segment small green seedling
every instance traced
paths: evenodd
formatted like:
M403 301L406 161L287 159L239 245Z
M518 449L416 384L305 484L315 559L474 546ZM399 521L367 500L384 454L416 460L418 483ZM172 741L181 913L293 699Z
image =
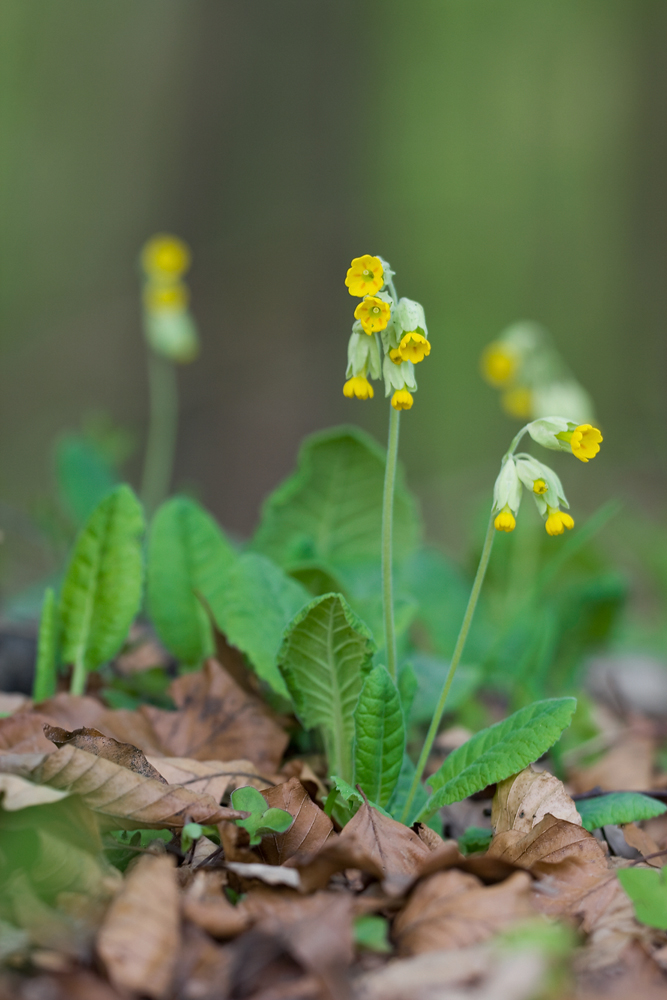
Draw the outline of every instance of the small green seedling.
M255 846L260 843L263 835L270 833L283 833L287 831L293 822L293 818L289 812L275 807L267 808L266 801L259 791L250 785L234 790L231 796L232 808L250 813L247 818L236 820L237 825L247 830L250 837L250 845Z
M353 925L354 941L357 947L372 951L384 953L391 952L391 945L388 939L388 922L386 918L376 914L366 914L356 918Z
M203 827L198 823L192 822L184 825L181 836L181 851L185 854L189 851L193 843L201 838L204 832Z

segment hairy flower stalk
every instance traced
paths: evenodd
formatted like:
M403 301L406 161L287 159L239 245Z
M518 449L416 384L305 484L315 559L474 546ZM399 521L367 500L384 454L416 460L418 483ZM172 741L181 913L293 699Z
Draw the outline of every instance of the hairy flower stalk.
M511 532L515 528L523 487L530 492L544 521L547 534L554 536L574 527L574 519L559 507L568 505L560 479L553 470L528 454L515 454L521 440L526 433L535 441L548 449L569 451L582 461L587 461L598 453L602 436L599 430L588 425L578 426L560 417L551 417L534 421L522 428L514 438L501 463L501 470L495 484L493 504L480 559L461 627L446 676L416 768L401 818L404 823L408 821L416 793L443 716L449 692L464 650L489 562L496 533L500 531Z
M417 386L413 368L431 353L423 307L413 300L398 297L393 280L393 272L389 264L379 257L366 254L352 261L345 280L350 295L362 298L354 312L355 319L348 346L348 363L343 391L346 398L364 400L373 399L374 391L369 379L385 379L385 397L391 397L388 444L383 495L382 520L382 587L383 615L387 668L393 680L397 678L397 662L393 599L392 558L393 509L398 449L400 411L412 409Z

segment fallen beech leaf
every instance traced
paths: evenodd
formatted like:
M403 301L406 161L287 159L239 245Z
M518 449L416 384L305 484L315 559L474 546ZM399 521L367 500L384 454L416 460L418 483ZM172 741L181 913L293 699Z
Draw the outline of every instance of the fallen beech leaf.
M266 783L257 774L255 766L249 760L240 760L224 762L215 760L203 761L188 758L164 757L155 755L147 758L149 762L169 784L183 785L195 792L209 794L218 802L227 793L242 785L251 784L255 787L266 788Z
M429 849L412 830L400 823L380 813L365 802L341 832L340 838L342 842L353 835L364 853L379 865L386 879L398 876L415 875L418 871L420 862L432 853Z
M167 855L156 856L144 855L126 877L123 887L111 904L97 938L97 949L112 983L120 989L126 989L159 1000L169 991L177 957L180 939L178 890L173 858Z
M66 692L60 692L54 696L35 705L35 710L41 715L47 716L51 723L69 730L73 730L82 727L94 727L106 710L105 706L94 697L73 695Z
M267 864L280 865L299 852L313 852L319 850L333 834L333 823L320 807L313 802L298 778L294 777L282 784L262 791L262 795L270 808L280 808L290 813L295 820L285 833L273 833L264 836L258 851Z
M17 754L38 753L42 754L54 752L54 745L44 736L44 725L51 724L52 720L46 716L36 712L25 712L21 711L5 718L0 718L0 754L12 753Z
M328 794L328 790L324 784L309 764L295 757L282 767L281 774L286 781L294 777L298 778L309 794L314 801L324 802Z
M308 893L326 888L333 874L349 869L357 869L370 875L378 880L382 880L384 874L378 857L372 857L356 834L352 833L343 838L334 834L317 853L311 855L301 854L292 857L287 863L287 867L295 867L300 872L302 892Z
M647 831L633 823L629 823L621 826L624 837L629 846L633 847L641 853L643 857L648 857L647 862L651 867L662 868L667 862L667 856L661 855L654 857L649 857L660 851L660 847Z
M44 786L33 783L18 775L7 773L0 773L0 792L2 809L8 811L17 811L29 807L54 802L66 797L71 793Z
M250 920L249 916L237 907L232 905L224 895L218 878L211 878L211 874L201 871L196 874L183 899L183 912L185 917L214 937L221 938L234 937L248 927Z
M393 934L401 956L457 947L465 947L483 942L515 921L533 916L535 911L531 903L531 879L525 872L516 872L503 882L492 886L484 886L476 876L453 869L430 876L417 885L404 908L394 921Z
M242 690L215 660L208 660L202 670L181 676L170 685L169 692L177 706L177 711L168 711L144 704L137 712L107 711L96 724L119 739L133 743L146 753L194 759L202 761L249 758L262 774L272 774L277 770L289 737L259 699Z
M240 818L242 814L218 805L210 796L198 794L180 786L170 786L160 781L142 776L110 761L69 745L65 745L50 755L0 755L0 770L21 774L34 782L79 795L88 807L94 811L113 818L120 826L167 827L180 827L189 821L212 824L228 819Z
M566 791L562 782L547 772L537 772L530 766L519 773L499 783L493 800L491 820L496 835L511 829L527 833L548 813L558 819L564 819L573 824L581 826L582 820L573 801Z
M73 746L118 764L141 775L166 783L165 779L147 760L143 752L133 745L128 743L122 743L92 728L81 728L71 732L56 726L44 725L44 735L59 748L66 745Z
M226 868L245 879L257 879L265 884L274 886L283 885L293 889L301 889L301 880L298 870L291 868L286 868L270 864L233 862L227 861Z
M442 847L446 842L438 833L423 823L418 822L413 825L414 831L422 842L427 846L430 851L435 851ZM456 843L454 840L450 843Z

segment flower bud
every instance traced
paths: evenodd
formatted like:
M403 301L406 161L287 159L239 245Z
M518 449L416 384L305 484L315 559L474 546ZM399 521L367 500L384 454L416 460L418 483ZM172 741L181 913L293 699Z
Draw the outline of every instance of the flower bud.
M501 511L507 507L515 516L518 511L520 505L522 492L521 487L521 481L518 474L514 458L510 456L504 461L494 486L493 501L493 511Z
M197 329L191 316L187 310L167 309L146 311L144 318L146 337L152 349L158 354L178 363L185 364L194 361L199 352L199 341Z

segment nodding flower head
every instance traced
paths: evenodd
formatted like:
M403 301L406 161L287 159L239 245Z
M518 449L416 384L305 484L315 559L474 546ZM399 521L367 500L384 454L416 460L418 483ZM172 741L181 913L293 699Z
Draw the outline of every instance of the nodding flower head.
M546 493L548 489L548 486L544 479L538 478L533 481L532 489L534 494L540 496Z
M363 330L366 334L370 335L375 332L379 332L383 330L387 327L390 317L390 304L375 296L367 296L357 306L354 313L355 319L359 320Z
M538 419L528 424L526 429L534 441L544 447L555 450L570 452L582 462L587 462L598 454L603 437L600 431L589 424L577 425L573 422L561 417L548 417Z
M373 295L384 286L384 270L381 260L377 257L366 254L358 258L353 259L345 280L350 295L360 297L368 295Z
M147 241L142 250L141 257L141 262L144 272L151 281L170 283L178 280L189 269L191 257L189 249L185 243L177 237L166 234L158 234Z
M418 332L413 331L405 333L400 342L398 350L403 360L411 361L414 364L421 361L430 354L431 346L427 338Z
M598 454L603 437L600 431L589 424L583 424L576 427L569 436L569 442L573 455L583 462L587 462ZM568 438L562 434L558 436L565 441Z
M481 358L481 368L483 376L492 386L501 387L510 382L517 371L518 361L516 354L508 347L500 341L494 341L486 347Z
M406 389L405 388L394 391L391 401L391 405L397 410L407 410L411 408L413 404L413 395Z
M171 310L180 311L187 307L189 299L189 294L187 286L181 282L163 285L159 284L149 283L144 287L143 299L145 308L150 312L157 312L163 310Z
M399 349L390 349L388 353L389 358L395 365L399 365L403 362L403 358Z
M554 536L563 534L565 529L571 530L574 526L574 520L569 514L556 508L547 507L548 515L545 522L545 527L547 532L550 536Z
M343 388L344 395L348 398L355 398L363 400L373 398L374 391L372 386L366 377L360 376L354 376L346 381Z

